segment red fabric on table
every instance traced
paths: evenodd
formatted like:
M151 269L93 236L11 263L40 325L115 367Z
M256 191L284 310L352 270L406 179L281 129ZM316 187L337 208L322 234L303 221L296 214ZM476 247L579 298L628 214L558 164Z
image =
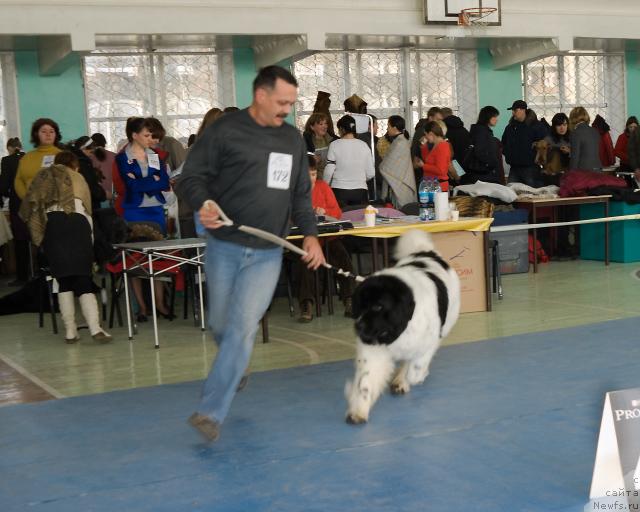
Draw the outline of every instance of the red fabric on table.
M147 255L137 254L127 256L126 261L127 267L128 269L137 264L143 261L145 262L140 265L147 270L149 268ZM178 264L178 262L167 259L154 259L152 264L153 270L156 272L168 269L173 266ZM123 272L123 267L121 255L115 263L106 263L105 268L108 272L117 274ZM181 272L180 267L176 266L164 273L177 274ZM166 254L174 255L182 257L182 253L179 251L174 251Z
M561 179L559 197L580 197L588 195L588 190L603 186L612 187L627 188L626 180L597 171L581 170L571 170L564 175Z

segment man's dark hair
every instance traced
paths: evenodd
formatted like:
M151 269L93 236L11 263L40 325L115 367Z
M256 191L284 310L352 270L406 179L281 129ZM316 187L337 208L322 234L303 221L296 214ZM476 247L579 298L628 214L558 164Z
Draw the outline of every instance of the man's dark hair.
M288 83L297 87L298 84L295 78L291 73L291 72L279 66L271 65L273 66L262 67L253 82L253 89L254 95L258 88L273 90L277 79L280 79Z

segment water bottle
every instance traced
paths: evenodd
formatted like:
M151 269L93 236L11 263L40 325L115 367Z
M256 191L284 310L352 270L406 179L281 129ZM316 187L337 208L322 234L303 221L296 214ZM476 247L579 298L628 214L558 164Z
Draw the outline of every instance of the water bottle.
M436 191L439 186L437 179L432 179L429 181L428 194L427 204L426 206L427 220L432 221L436 219L435 212L435 197Z
M423 177L422 182L421 180L418 193L419 205L419 215L421 221L428 221L427 207L429 192L429 188L430 184L428 179Z

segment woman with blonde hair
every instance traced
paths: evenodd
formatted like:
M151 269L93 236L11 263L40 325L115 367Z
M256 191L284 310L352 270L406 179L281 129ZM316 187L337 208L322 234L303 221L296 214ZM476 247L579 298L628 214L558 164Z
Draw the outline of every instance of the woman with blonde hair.
M599 155L600 136L597 130L589 125L590 119L589 115L584 107L579 106L572 109L569 116L570 134L570 143L571 151L569 169L596 170L600 170L602 166Z

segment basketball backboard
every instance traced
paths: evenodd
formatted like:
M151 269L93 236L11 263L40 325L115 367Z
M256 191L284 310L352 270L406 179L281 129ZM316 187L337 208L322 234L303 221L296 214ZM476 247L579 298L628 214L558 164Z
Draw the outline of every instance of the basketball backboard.
M429 25L457 25L460 12L464 9L469 8L494 8L496 11L481 19L484 25L495 26L501 25L501 0L423 0L425 23Z

